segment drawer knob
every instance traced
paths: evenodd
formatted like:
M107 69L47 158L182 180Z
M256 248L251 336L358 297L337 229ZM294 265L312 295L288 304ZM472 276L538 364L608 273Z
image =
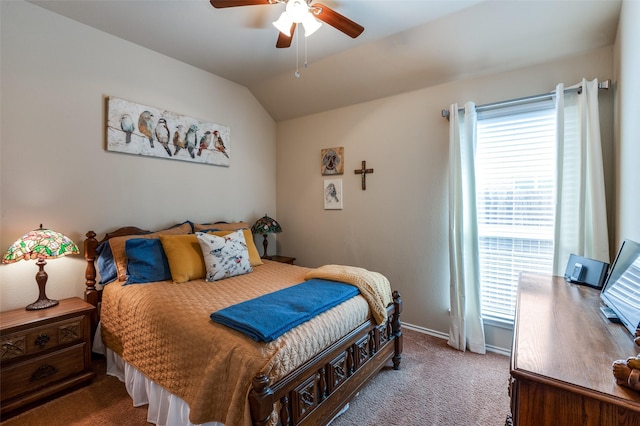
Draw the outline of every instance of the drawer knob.
M50 340L50 337L46 334L40 334L35 340L34 344L38 346L42 349Z
M44 379L53 375L58 372L56 368L50 365L46 364L41 366L31 375L30 381L36 381Z

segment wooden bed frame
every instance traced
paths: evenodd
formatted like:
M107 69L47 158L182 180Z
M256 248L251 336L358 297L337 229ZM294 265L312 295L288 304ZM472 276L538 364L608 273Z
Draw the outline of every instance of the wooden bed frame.
M393 304L387 308L389 318L387 323L378 325L371 319L362 324L354 330L275 383L271 383L267 376L262 374L254 377L249 395L250 409L253 425L269 425L271 413L278 408L280 424L284 426L295 425L324 425L331 421L368 381L391 361L395 370L400 368L401 354L403 349L400 316L402 309L402 302L399 292L395 291L393 295ZM101 289L96 288L96 272L95 261L97 257L96 249L100 243L113 237L149 233L136 227L122 227L111 233L107 233L101 241L97 241L95 232L89 231L84 242L85 256L87 263L85 275L85 300L96 307L92 321L92 332L95 332L98 322L102 293Z

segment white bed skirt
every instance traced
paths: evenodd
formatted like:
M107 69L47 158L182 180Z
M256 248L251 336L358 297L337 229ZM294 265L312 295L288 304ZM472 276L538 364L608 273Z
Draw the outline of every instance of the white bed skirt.
M101 326L99 322L94 338L92 352L105 355L106 361L106 374L117 378L124 383L127 391L133 401L133 406L138 407L148 404L147 421L158 426L224 426L223 422L209 422L198 425L193 424L189 420L190 409L186 402L155 383L125 361L117 354L105 346L101 338ZM349 404L348 402L327 425L349 409Z
M101 354L105 355L107 367L106 374L113 376L124 382L127 391L133 401L133 406L138 407L148 404L147 422L160 426L197 426L189 421L190 408L186 402L150 380L135 368L126 362L118 355L103 344L100 331L100 324L98 324L92 351ZM224 426L224 423L214 422L203 423L202 426Z

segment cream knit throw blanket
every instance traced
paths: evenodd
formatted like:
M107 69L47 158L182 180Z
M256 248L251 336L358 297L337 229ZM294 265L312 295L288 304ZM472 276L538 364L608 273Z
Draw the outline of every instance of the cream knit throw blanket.
M369 305L377 324L381 324L387 321L387 312L386 307L393 302L390 284L387 278L382 274L357 267L340 265L325 265L308 272L305 276L305 280L316 278L342 282L356 286Z

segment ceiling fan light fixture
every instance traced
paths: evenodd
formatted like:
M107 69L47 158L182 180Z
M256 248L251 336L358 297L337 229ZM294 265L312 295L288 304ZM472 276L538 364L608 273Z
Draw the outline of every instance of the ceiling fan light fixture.
M288 0L286 7L286 13L288 14L292 21L298 24L304 21L305 17L311 14L309 12L309 7L305 0Z
M302 22L305 32L305 37L308 37L317 31L322 25L322 23L315 18L313 16L310 12L305 17Z
M286 11L281 14L278 20L273 22L273 25L282 33L288 37L291 37L291 32L290 32L293 21Z

